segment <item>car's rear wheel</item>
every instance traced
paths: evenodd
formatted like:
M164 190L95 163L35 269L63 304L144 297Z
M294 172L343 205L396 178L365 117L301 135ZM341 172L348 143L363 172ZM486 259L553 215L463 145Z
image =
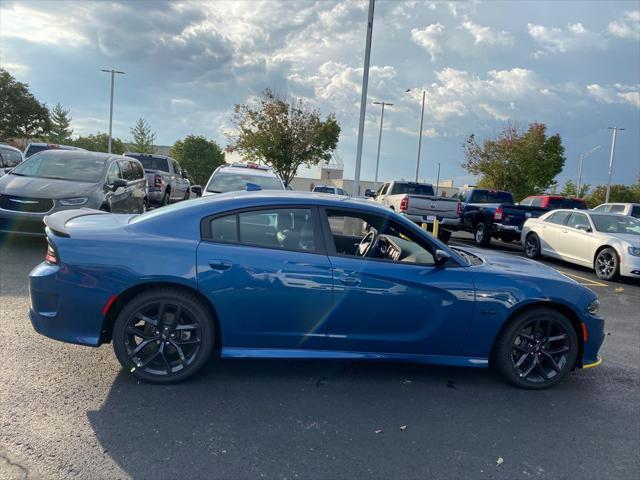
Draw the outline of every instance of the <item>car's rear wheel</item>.
M570 320L554 309L540 308L525 312L514 319L503 331L497 341L494 351L493 361L498 369L509 382L518 387L529 389L540 389L547 388L560 382L573 368L578 354L579 344L577 334Z
M163 288L144 292L130 300L119 313L114 326L112 341L116 356L123 367L145 382L162 384L175 383L186 379L196 373L211 356L214 346L215 329L207 306L194 294L180 289Z
M531 233L526 237L525 244L525 253L528 258L534 259L539 258L541 254L540 241L539 236L535 233Z
M168 189L167 189L164 194L161 200L161 206L165 206L169 204L170 198L170 193Z
M474 237L475 243L479 246L483 247L487 247L490 243L491 238L486 225L484 222L480 222L475 226Z
M598 278L605 280L615 280L619 274L619 258L616 251L610 247L606 247L598 252L595 259L594 266L595 272Z

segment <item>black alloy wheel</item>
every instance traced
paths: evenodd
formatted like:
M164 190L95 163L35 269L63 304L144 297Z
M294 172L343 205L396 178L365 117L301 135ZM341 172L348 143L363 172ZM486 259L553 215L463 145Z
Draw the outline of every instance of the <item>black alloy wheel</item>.
M525 313L512 322L503 333L496 345L494 360L502 374L513 384L522 388L535 389L541 389L549 387L561 381L570 371L574 367L578 350L578 337L572 324L565 316L554 310L544 309L536 309Z
M537 234L531 233L526 237L525 244L525 253L528 258L534 259L540 257L541 253L540 240Z
M607 247L598 252L594 264L595 272L598 278L605 280L613 280L619 275L619 259L617 254L613 248Z
M183 380L195 373L211 355L213 348L214 330L207 307L194 294L178 289L161 289L147 291L131 300L119 314L114 327L113 344L116 355L123 367L143 380L152 383L171 383Z

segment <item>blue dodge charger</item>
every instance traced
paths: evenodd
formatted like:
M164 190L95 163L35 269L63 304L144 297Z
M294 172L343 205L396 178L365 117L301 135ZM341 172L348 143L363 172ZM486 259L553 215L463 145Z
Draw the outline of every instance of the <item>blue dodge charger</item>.
M230 193L188 201L140 215L118 215L87 209L59 212L45 218L48 247L45 260L30 273L31 317L34 328L43 335L66 342L94 346L111 342L122 367L146 382L171 383L189 378L216 355L224 357L393 360L473 367L495 366L511 384L536 390L559 383L573 369L598 365L605 321L599 316L597 295L554 270L532 260L446 246L408 220L373 203L328 195L262 191Z

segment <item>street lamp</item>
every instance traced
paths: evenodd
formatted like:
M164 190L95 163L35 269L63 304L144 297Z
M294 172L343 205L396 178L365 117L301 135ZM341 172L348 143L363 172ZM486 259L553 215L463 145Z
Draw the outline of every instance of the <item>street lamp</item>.
M626 129L618 127L609 127L607 128L613 131L612 142L610 157L607 188L606 192L605 203L609 203L612 171L613 164L615 153L615 149L617 134L618 130L622 131Z
M381 144L381 140L383 124L384 116L385 106L393 106L393 104L385 102L384 101L380 102L374 101L373 104L382 106L381 113L380 126L378 144L376 162L375 176L374 181L376 191L378 187L378 179L379 163Z
M110 104L109 125L108 149L108 153L111 153L112 149L112 130L113 108L114 86L114 82L115 74L124 74L124 72L111 69L101 69L102 72L109 73L111 74Z
M597 145L588 151L581 154L580 157L580 161L579 174L577 183L576 196L577 198L581 198L580 191L581 193L581 184L583 168L583 161L587 158L593 153L597 150L601 148L601 145Z
M425 98L426 92L424 89L422 92L422 103L420 121L420 126L418 144L416 164L415 177L415 182L418 182L419 170L421 150L421 146L423 127L424 116ZM406 92L410 92L412 90L407 88Z

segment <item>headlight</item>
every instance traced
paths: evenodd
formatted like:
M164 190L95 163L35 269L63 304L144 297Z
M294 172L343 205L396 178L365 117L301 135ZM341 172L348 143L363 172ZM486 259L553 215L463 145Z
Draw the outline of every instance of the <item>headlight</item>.
M594 299L587 307L587 311L590 315L597 316L599 311L600 305L600 303L598 299Z
M632 246L628 247L628 253L633 256L640 256L640 247L630 247Z
M88 200L88 198L84 197L77 197L79 198L75 198L63 199L59 200L60 204L66 206L80 206L85 204Z

